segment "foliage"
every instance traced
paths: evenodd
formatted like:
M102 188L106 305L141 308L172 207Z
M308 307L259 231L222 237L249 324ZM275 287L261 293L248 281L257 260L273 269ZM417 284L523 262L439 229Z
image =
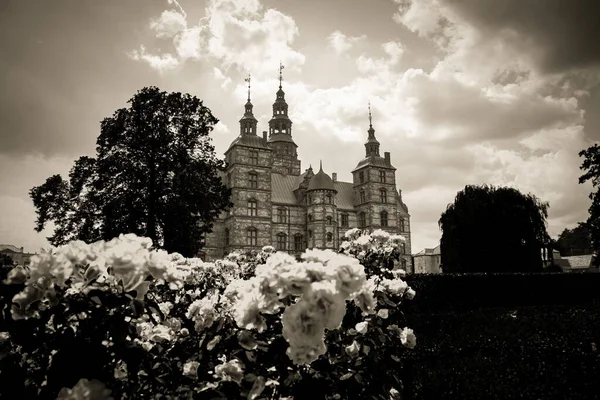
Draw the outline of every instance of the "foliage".
M515 272L542 271L541 248L549 243L550 238L546 230L546 221L549 205L539 200L531 194L525 195L513 188L486 186L468 186L458 193L453 204L449 205L438 222L442 231L441 250L442 263L444 272Z
M562 256L575 256L592 254L592 249L591 236L586 224L579 223L578 226L572 229L564 229L559 236L555 244L555 248L559 251Z
M30 272L17 267L6 278L10 285L2 285L3 297L12 296L13 307L4 309L2 369L12 371L10 378L0 387L18 394L20 398L55 398L60 391L62 398L76 398L76 394L91 386L102 392L100 398L245 398L249 399L294 397L347 398L355 396L386 399L400 390L400 374L381 374L378 365L400 364L406 347L415 347L415 337L410 329L402 328L404 322L399 307L403 298L413 298L415 293L400 277L404 273L383 259L399 254L398 245L402 239L378 231L368 236L354 230L343 251L374 263L363 267L356 258L327 251L308 251L300 262L269 247L258 253L246 255L232 254L227 259L211 263L151 249L151 241L131 235L89 245L79 241L33 257ZM390 277L371 275L374 270ZM326 352L321 351L319 341L326 345ZM21 388L14 386L20 381L25 383Z
M592 185L595 190L589 196L592 201L589 211L589 215L585 225L591 237L591 243L593 251L596 256L594 261L596 266L600 265L600 259L599 255L600 249L600 193L598 189L600 186L600 146L596 144L582 151L578 155L584 159L580 168L585 173L579 177L579 183L582 184L591 181Z
M514 399L567 400L592 399L599 388L597 376L600 372L600 355L597 349L600 336L600 309L597 303L583 302L575 305L561 305L557 304L528 306L511 304L507 306L474 308L470 310L419 313L406 310L407 320L419 335L419 345L417 350L404 354L403 362L407 364L409 373L404 378L404 400L419 399L476 400L483 399L510 400ZM449 303L454 302L452 297L444 299ZM555 297L567 298L568 294ZM419 297L415 302L423 300Z
M81 156L70 171L68 181L57 175L48 178L45 183L29 190L37 213L36 231L41 232L49 221L54 222L56 229L48 239L55 246L66 244L72 240L82 240L88 243L100 240L109 240L123 233L132 233L151 238L154 244L171 252L177 252L190 257L198 254L202 235L209 231L220 212L230 207L230 190L223 185L218 174L224 167L224 162L216 158L209 134L218 121L199 99L188 94L161 92L156 86L139 90L129 102L130 107L120 109L101 122L101 132L97 140L96 157Z

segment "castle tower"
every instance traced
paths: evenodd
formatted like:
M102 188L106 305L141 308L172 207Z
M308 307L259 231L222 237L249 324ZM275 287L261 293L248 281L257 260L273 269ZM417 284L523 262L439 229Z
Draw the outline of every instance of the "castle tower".
M306 192L307 206L307 244L308 248L313 248L326 249L324 248L336 249L340 246L337 242L338 234L338 228L336 198L337 193L332 178L323 171L321 162L319 171L311 178Z
M288 113L288 105L285 100L285 94L282 88L282 71L284 67L280 63L279 74L279 89L276 95L276 99L273 105L273 115L269 123L269 134L268 145L273 151L273 172L287 175L300 176L300 161L297 156L297 146L292 137L292 122L289 118Z
M257 250L266 245L271 245L271 175L272 151L267 144L266 134L261 137L257 135L257 121L252 112L253 106L250 99L250 77L248 77L248 96L244 114L240 121L240 134L232 143L225 153L227 163L226 176L226 185L232 189L231 200L234 206L225 218L222 240L225 255L234 250Z
M396 178L395 174L396 168L392 166L389 152L384 152L384 157L380 157L380 142L376 139L372 121L371 109L369 103L369 125L367 141L365 145L366 154L364 159L360 161L352 172L353 176L354 203L357 216L358 228L374 230L379 229L395 234L402 234L407 240L404 247L405 256L403 262L410 265L410 239L408 210L402 201L401 196L396 187Z

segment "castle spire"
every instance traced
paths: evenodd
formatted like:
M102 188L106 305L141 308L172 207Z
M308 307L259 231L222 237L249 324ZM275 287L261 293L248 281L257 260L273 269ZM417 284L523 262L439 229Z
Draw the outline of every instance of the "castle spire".
M284 68L281 61L280 60L279 73L279 89L282 89L282 71Z
M320 160L320 171L323 171L322 164L322 160Z
M377 140L375 136L375 131L372 125L372 118L370 102L369 100L368 107L369 120L368 139L366 143L365 142L366 154L367 157L372 156L379 156L379 150L380 144Z
M248 98L247 100L250 104L250 97L251 81L251 77L250 72L245 80L248 84Z

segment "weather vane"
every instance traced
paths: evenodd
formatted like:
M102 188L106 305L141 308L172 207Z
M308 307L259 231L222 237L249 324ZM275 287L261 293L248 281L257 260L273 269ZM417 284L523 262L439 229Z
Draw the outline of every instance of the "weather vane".
M372 118L371 114L370 99L368 103L369 117L369 122L371 128L372 126Z
M245 82L249 83L248 84L248 102L250 102L250 99L251 77L250 73L249 73L247 78L245 78Z
M284 68L284 67L281 62L280 60L279 75L279 79L280 83L279 87L281 90L282 86L282 71Z

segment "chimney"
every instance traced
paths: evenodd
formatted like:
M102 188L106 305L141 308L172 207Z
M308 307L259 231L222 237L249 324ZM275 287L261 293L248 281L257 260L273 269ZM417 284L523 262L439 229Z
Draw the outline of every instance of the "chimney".
M266 140L267 140L267 131L263 131L263 139Z
M333 182L337 182L337 173L333 172L335 173L332 173L332 178Z
M384 152L384 156L386 164L390 165L391 164L390 153L391 152Z

